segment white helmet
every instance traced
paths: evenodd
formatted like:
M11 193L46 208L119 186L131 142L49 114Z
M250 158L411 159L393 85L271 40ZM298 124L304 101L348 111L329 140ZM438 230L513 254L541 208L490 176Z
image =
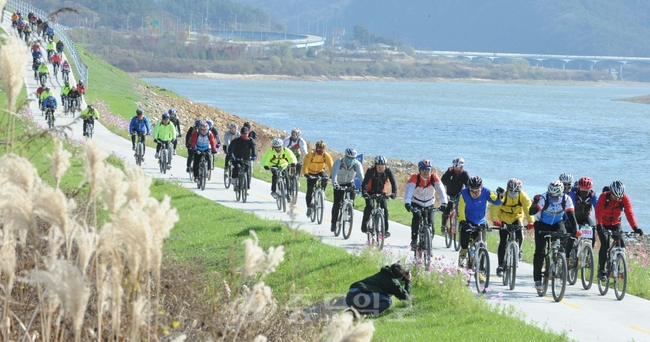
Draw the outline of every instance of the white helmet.
M274 148L278 147L282 147L283 143L282 139L276 138L274 140L273 138L272 145Z
M553 196L560 196L563 192L564 188L563 184L560 180L556 180L556 181L550 183L548 187L548 195Z
M463 168L464 164L464 159L460 157L458 157L454 159L452 163L454 168L460 169L458 168Z
M621 181L615 180L610 185L610 191L613 196L617 198L622 198L625 192L625 187L623 183Z
M566 183L573 183L574 179L573 174L568 172L564 172L560 174L559 179L561 182Z

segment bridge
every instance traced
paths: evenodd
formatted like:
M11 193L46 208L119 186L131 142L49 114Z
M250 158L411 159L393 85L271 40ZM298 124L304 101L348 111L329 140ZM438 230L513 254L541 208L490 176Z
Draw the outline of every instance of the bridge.
M620 64L619 73L620 78L622 79L623 66L629 63L650 63L650 57L633 57L611 56L593 56L571 55L532 54L512 53L467 52L459 51L444 51L416 50L417 53L429 56L456 58L466 58L472 60L476 58L486 58L493 61L496 59L511 59L511 58L528 60L535 63L538 67L540 62L549 60L562 62L562 69L565 69L567 63L575 61L582 62L586 62L590 63L590 70L592 70L595 64L603 62L612 62Z

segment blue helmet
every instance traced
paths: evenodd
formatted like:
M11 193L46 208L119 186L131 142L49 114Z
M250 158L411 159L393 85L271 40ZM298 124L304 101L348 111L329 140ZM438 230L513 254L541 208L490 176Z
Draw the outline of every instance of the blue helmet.
M379 155L377 157L376 155L374 162L375 160L375 165L386 165L386 160L383 156Z
M162 115L162 119L168 119L170 118L169 114L165 113Z
M195 125L196 127L200 126L203 122L201 119L196 119L195 121Z
M176 110L174 108L171 108L168 110L168 114L172 115L176 115Z
M213 121L209 119L207 120L206 121L206 122L209 128L211 129L213 125Z

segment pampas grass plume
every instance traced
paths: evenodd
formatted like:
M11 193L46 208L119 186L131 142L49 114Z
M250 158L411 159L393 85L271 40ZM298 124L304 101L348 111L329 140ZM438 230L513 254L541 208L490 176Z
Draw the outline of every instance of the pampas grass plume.
M103 183L102 188L104 189L102 198L108 209L110 214L116 214L127 201L127 192L129 188L129 183L125 182L124 179L125 175L121 170L111 165L106 165L104 170L105 176L102 181Z
M59 139L54 139L54 150L53 154L49 156L52 162L52 171L55 182L55 187L58 188L62 177L70 166L70 161L71 153L64 149L63 148L63 142Z
M0 51L0 80L3 82L4 90L7 94L8 108L9 113L15 113L16 109L16 100L21 91L25 76L25 57L28 52L28 48L22 40L13 35L4 36L4 43Z
M85 163L85 180L90 186L89 197L93 198L101 192L102 179L105 177L104 172L105 169L104 162L108 155L104 149L100 147L100 143L96 140L92 139L88 139L85 144L83 159Z

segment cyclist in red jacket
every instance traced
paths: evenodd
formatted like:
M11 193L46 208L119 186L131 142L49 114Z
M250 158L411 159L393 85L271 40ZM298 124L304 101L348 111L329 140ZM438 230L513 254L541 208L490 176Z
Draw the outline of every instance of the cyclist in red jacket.
M604 268L607 258L607 252L610 244L609 240L604 233L604 229L613 230L621 230L621 217L624 211L628 222L636 234L643 235L643 231L639 228L635 219L630 199L625 193L625 185L616 179L609 187L609 191L602 192L598 199L595 212L598 229L598 233L601 244L599 252L599 275L602 281L606 281L607 275ZM624 246L624 240L620 242Z

